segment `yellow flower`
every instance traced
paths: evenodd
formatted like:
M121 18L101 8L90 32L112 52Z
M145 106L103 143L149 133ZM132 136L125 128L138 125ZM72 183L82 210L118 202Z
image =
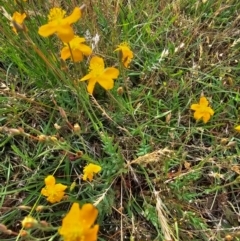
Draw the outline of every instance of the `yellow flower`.
M27 229L30 228L31 228L37 225L38 223L38 221L32 217L30 216L25 217L21 222L22 224L22 227Z
M50 203L54 203L59 202L61 201L65 193L64 191L68 187L64 185L59 183L60 184L56 184L56 180L55 180L54 176L50 175L45 178L45 185L46 185L43 189L42 187L41 193L42 195L47 197L47 199Z
M234 128L234 129L239 132L240 132L240 125L239 125Z
M208 106L209 104L208 100L204 97L204 96L200 98L200 100L199 104L192 104L190 109L195 111L194 116L195 119L198 120L202 119L204 123L207 123L212 115L214 114L214 112L212 108Z
M114 51L121 51L121 56L123 65L127 68L128 68L131 61L133 57L133 53L130 49L128 44L124 42L117 46L118 48Z
M101 171L101 167L98 165L96 165L91 163L89 164L86 166L85 166L83 171L84 175L83 175L82 179L86 181L88 178L90 182L91 180L92 182L93 176L94 175L92 174L97 173Z
M117 78L119 74L119 70L113 67L107 68L105 70L104 66L104 62L102 58L100 57L95 56L91 59L90 64L90 73L84 76L80 81L83 81L88 80L88 84L87 89L90 94L94 93L93 92L94 87L97 82L105 89L108 90L112 89L114 85L114 83L113 79L115 79Z
M18 12L14 12L13 16L12 17L12 22L13 30L16 34L18 32L16 31L22 30L26 30L26 28L24 24L23 24L25 17L26 19L26 14L24 13L22 14Z
M90 47L81 43L85 42L85 38L82 38L78 36L75 36L67 45L65 42L65 46L61 51L61 58L64 60L71 58L73 62L83 61L83 55L87 56L91 55L92 51ZM70 49L69 47L70 45ZM73 60L72 58L73 56Z
M97 239L97 235L99 227L99 225L94 225L94 223L96 219L98 214L98 210L91 204L84 204L80 210L79 205L78 203L73 203L73 204L68 214L63 218L62 225L59 230L59 234L62 236L64 241L96 241Z
M60 8L52 8L48 16L48 24L46 24L40 27L38 32L41 36L46 37L47 37L55 33L56 33L61 40L66 43L70 42L74 37L74 32L71 26L71 24L75 23L81 16L81 12L80 8L76 7L70 16L64 18L66 12Z

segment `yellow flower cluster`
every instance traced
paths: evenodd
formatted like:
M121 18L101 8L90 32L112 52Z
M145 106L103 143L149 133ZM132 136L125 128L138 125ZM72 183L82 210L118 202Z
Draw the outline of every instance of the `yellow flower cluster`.
M43 37L48 37L54 34L56 34L63 43L64 46L61 50L60 55L62 60L70 59L74 62L80 62L83 60L84 56L88 56L92 55L92 50L89 46L85 44L85 38L75 35L72 25L78 21L81 17L82 13L80 7L75 7L72 13L68 16L66 16L66 11L57 7L50 9L48 17L48 23L41 26L38 31L39 35ZM103 58L97 56L93 56L90 61L90 65L89 68L90 72L78 81L88 81L87 89L88 93L92 95L94 88L96 83L100 84L105 90L111 90L114 85L114 79L117 79L119 75L119 71L116 67L111 67L105 68ZM129 68L129 65L133 57L133 53L126 42L121 44L114 50L120 52L121 61L124 67ZM15 12L12 17L13 29L16 32L25 26L23 22L26 17L25 13L21 14L17 12Z
M97 241L97 234L99 229L99 225L94 224L98 215L98 210L92 204L88 203L84 204L80 209L79 203L73 203L70 210L62 220L62 224L58 231L58 232L62 237L64 241ZM27 216L21 221L23 229L30 229L42 226L47 227L48 225L47 221L42 221L38 222L36 219L31 216ZM20 235L23 236L28 235L26 231Z
M41 194L46 197L48 202L53 203L60 202L63 198L65 194L65 191L67 188L68 187L60 183L56 183L56 180L54 176L52 175L50 175L46 177L44 181L45 183L45 187L41 189ZM88 178L90 182L91 181L93 180L93 175L101 171L101 166L94 164L91 163L86 166L85 167L83 171L83 175L82 179L86 181Z
M92 49L88 46L84 44L85 38L74 36L74 32L71 24L75 23L81 16L81 12L80 8L75 8L73 12L69 17L65 17L66 12L59 8L52 8L48 17L49 23L40 27L38 32L41 36L46 37L56 33L60 39L64 42L64 46L61 52L61 57L64 61L69 58L74 62L78 62L83 60L83 55L88 56L92 54ZM119 70L113 67L107 68L105 70L103 58L97 56L93 56L90 62L90 73L81 78L80 81L88 81L87 90L89 94L92 94L96 83L99 83L104 89L109 90L113 88L114 84L113 80L118 78L119 74ZM133 53L127 44L125 43L119 45L115 51L121 51L123 66L128 67L133 57Z
M81 209L78 203L73 203L73 204L69 212L63 219L61 228L59 230L59 234L63 237L64 241L96 241L98 232L99 226L94 224L98 214L98 210L91 204L84 204ZM55 176L50 175L45 178L45 187L41 189L41 194L47 197L48 202L53 203L60 202L63 198L65 194L66 186L60 183L56 183ZM83 175L82 179L92 181L94 172L95 173L101 172L101 166L90 163L85 167L83 171L84 175ZM32 228L38 224L36 220L30 216L26 216L22 221L22 225L24 229Z

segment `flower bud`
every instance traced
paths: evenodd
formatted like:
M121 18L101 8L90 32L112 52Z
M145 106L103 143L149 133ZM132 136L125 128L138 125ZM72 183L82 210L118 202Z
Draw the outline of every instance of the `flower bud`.
M22 133L22 131L18 129L14 128L9 128L8 130L9 134L14 135L21 135Z
M37 225L38 224L37 220L30 216L28 216L24 218L21 223L22 223L22 227L27 229L30 228L31 228Z
M42 142L46 141L47 140L47 136L45 135L39 135L38 138L39 141Z
M54 142L57 142L57 138L54 136L50 136L50 140Z
M124 92L123 87L119 87L117 90L117 94L121 96L123 93Z
M17 209L24 210L31 210L31 207L29 206L21 205L17 207L19 208Z
M20 235L19 233L20 237L24 237L28 236L28 232L25 230L20 230Z
M60 127L56 122L54 125L55 130L56 129L57 130L61 129L61 125Z
M7 229L8 230L6 226L4 224L0 224L0 232L5 233L7 233Z
M40 205L36 207L36 211L39 212L40 212L46 207L42 205Z
M41 226L44 227L49 227L49 223L48 223L44 220L42 221L40 221Z
M75 125L74 123L73 129L74 133L75 133L79 134L81 130L81 128L77 122Z

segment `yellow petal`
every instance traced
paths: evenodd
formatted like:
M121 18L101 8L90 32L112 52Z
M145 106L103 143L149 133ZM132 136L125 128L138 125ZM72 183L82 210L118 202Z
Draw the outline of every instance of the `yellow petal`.
M125 58L123 58L122 61L125 68L129 68L129 63L130 65L131 59L127 57Z
M200 105L198 104L192 104L190 108L191 110L195 110L195 111L199 109L200 109Z
M202 96L200 99L200 100L199 104L203 106L208 106L209 103L207 99L205 98L207 97Z
M93 178L93 174L91 175L89 175L89 173L85 173L82 178L85 182L88 178L91 182Z
M73 203L73 205L72 205L70 210L67 216L68 216L70 222L73 218L74 219L77 218L78 220L80 215L80 211L81 211L78 203Z
M79 217L82 223L83 227L88 228L90 228L94 223L96 219L98 214L98 210L91 204L84 204L81 209L80 216L81 217Z
M96 173L100 172L102 168L101 167L101 166L93 164L89 164L91 165L91 168L92 172Z
M63 22L69 24L75 23L81 16L81 11L79 7L75 7L71 15L63 19Z
M206 107L205 110L207 112L211 115L215 114L214 113L213 109L209 107Z
M90 69L93 70L95 69L102 70L103 72L104 68L104 62L103 58L96 56L92 57L92 58L90 62Z
M44 196L48 196L48 190L46 188L42 188L41 190L41 194Z
M68 47L64 47L61 51L61 57L64 61L65 60L71 57L71 55L70 51Z
M97 234L99 229L99 225L94 225L94 227L88 230L87 231L84 235L85 239L85 240L90 241L96 241L97 239Z
M82 52L83 54L87 56L92 54L92 49L88 46L84 44L80 44L78 48L78 50Z
M55 185L55 181L56 183L54 176L50 175L45 178L45 182L46 186L51 185Z
M122 51L123 56L126 57L133 58L133 52L128 48L123 48Z
M75 62L79 62L83 60L83 55L81 51L77 49L73 50L72 49L73 58L74 63Z
M73 28L69 25L60 25L57 29L57 33L59 37L63 42L67 43L71 41L74 37L74 33Z
M117 46L117 50L116 48L115 51L119 51L119 50L123 51L125 49L129 51L131 51L129 47L129 44L125 42L122 43Z
M111 68L106 68L104 72L104 76L108 76L106 77L114 79L118 78L119 74L119 70L113 67L109 67Z
M90 73L84 76L84 77L79 80L81 81L85 81L90 79L93 78L92 74Z
M123 65L127 68L128 68L131 61L133 57L133 55L132 51L131 51L127 49L123 49L122 52L122 59Z
M94 87L96 83L97 82L95 78L91 78L89 81L87 88L88 93L92 95Z
M203 116L202 112L196 111L194 114L194 119L199 120L203 117Z
M210 114L205 112L203 115L203 122L206 123L208 122L210 118Z
M77 36L75 36L75 41L79 44L80 44L86 41L85 38Z
M113 79L109 78L105 78L101 76L102 77L99 77L97 82L106 90L109 90L113 88L114 84L114 83Z
M240 132L240 125L239 125L234 128L235 130Z
M80 211L79 204L77 203L73 203L70 210L67 214L63 219L62 222L62 226L59 230L59 233L64 236L65 235L69 233L69 229L75 224L77 225L79 223Z
M47 37L55 33L57 29L56 24L52 23L48 23L50 24L46 24L40 27L38 31L38 34L44 37Z
M64 191L67 187L67 186L60 183L59 183L55 185L55 188L56 192L60 192Z

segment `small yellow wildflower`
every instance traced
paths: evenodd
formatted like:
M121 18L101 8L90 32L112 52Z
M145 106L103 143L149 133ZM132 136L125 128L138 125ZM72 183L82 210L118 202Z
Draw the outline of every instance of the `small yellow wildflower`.
M17 35L17 31L22 30L22 31L26 30L26 28L24 24L23 23L26 17L26 14L24 13L22 14L16 11L16 13L15 11L12 17L12 22L13 30Z
M88 84L87 89L90 94L94 93L93 92L94 87L97 82L105 89L108 90L112 89L114 85L114 83L113 79L114 79L118 78L119 72L119 70L113 67L110 67L105 69L104 66L104 61L101 57L95 56L91 59L90 64L90 73L84 76L80 81L83 81L88 80Z
M50 175L45 178L45 185L46 185L43 189L42 187L41 193L42 195L47 197L47 199L50 203L54 203L59 202L63 199L65 192L64 192L67 187L67 186L64 185L59 183L57 185L54 176Z
M61 40L66 43L70 42L74 37L74 32L72 26L71 28L71 24L75 23L81 16L81 11L79 7L76 7L70 16L64 18L66 11L65 11L60 8L52 8L48 16L48 24L46 24L40 27L38 32L41 36L46 37L47 37L55 33L56 33Z
M78 36L75 36L67 45L65 42L65 46L61 51L61 58L64 60L71 58L73 62L78 62L83 60L83 55L87 56L91 55L92 51L92 49L88 46L82 43L85 42L85 38L82 38Z
M83 175L82 179L86 181L88 178L90 182L91 180L92 182L93 176L94 175L92 174L97 173L101 171L101 167L98 165L96 165L91 163L89 164L86 166L85 166L83 171L84 175Z
M28 228L32 228L38 224L38 221L32 217L30 216L28 216L24 218L21 222L22 223L22 227L28 229Z
M197 121L198 120L202 119L204 123L207 123L209 120L212 115L213 117L214 112L212 108L208 106L209 104L208 100L204 97L204 96L200 98L200 100L199 104L192 104L191 106L191 110L194 110L194 117Z
M59 229L59 233L63 238L64 241L96 241L97 239L97 235L99 227L99 225L94 225L94 223L96 219L98 214L98 210L91 204L84 204L80 210L80 208L78 203L73 203L73 204L70 210L67 215L63 218L61 228Z
M234 128L234 129L239 132L240 132L240 125L239 125Z
M131 62L133 57L133 53L130 49L128 44L124 42L117 46L117 49L114 51L121 51L121 56L123 65L127 68L129 67L130 62Z

